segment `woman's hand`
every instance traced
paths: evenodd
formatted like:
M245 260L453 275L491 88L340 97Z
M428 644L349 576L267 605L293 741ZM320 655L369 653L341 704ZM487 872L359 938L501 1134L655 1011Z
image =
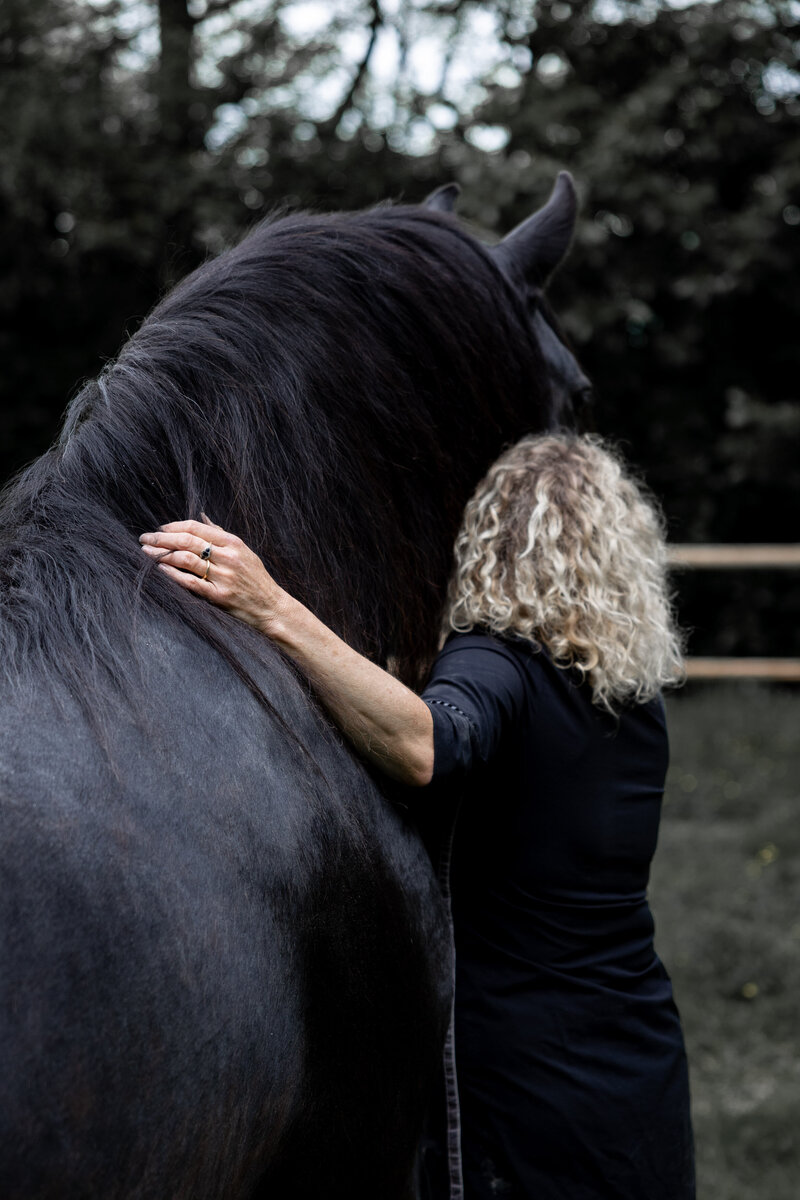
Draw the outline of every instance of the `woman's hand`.
M158 561L158 566L181 586L221 607L269 636L290 600L272 578L257 555L238 537L211 523L183 520L166 524L153 533L143 533L139 539L144 552Z
M141 548L179 585L215 603L269 636L294 660L316 688L327 709L359 751L383 771L412 786L423 786L431 780L433 768L433 721L427 705L399 681L351 648L304 606L282 590L270 576L260 559L237 537L208 522L182 521L163 525L157 532L140 535Z

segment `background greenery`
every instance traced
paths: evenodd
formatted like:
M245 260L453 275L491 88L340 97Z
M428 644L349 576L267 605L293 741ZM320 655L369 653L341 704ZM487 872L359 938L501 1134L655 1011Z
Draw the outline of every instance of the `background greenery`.
M596 427L624 441L665 505L674 541L797 541L800 344L800 5L793 0L726 0L690 4L640 0L328 0L322 5L270 0L3 0L0 18L0 479L47 446L75 383L97 372L169 284L280 204L351 209L392 197L415 201L451 178L463 184L462 212L486 235L504 233L543 201L559 168L572 169L581 192L582 214L571 259L554 286L554 301L598 391ZM800 1110L796 1023L800 976L797 693L693 686L671 701L673 768L653 889L662 953L675 978L691 1051L701 1188L704 1200L795 1200L800 1176L796 1132ZM800 654L795 575L738 573L680 577L681 609L695 653Z

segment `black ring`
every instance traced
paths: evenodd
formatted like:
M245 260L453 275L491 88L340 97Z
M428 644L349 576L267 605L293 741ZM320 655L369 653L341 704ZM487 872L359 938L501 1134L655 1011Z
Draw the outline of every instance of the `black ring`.
M202 560L209 560L211 555L212 546L209 544L204 547L200 555Z

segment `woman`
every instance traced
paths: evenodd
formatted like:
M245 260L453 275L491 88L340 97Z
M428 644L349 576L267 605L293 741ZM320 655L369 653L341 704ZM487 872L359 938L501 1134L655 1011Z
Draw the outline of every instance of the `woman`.
M270 636L301 666L356 749L388 774L418 788L448 779L464 787L453 852L452 885L456 948L456 1039L466 1196L549 1200L686 1200L695 1194L685 1051L668 977L655 953L646 886L657 834L668 750L660 688L682 678L681 650L666 591L664 538L658 513L612 452L596 438L548 435L523 439L496 461L465 510L444 622L448 637L421 698L352 650L278 586L246 545L218 527L182 521L141 537L143 547L176 582L215 602Z

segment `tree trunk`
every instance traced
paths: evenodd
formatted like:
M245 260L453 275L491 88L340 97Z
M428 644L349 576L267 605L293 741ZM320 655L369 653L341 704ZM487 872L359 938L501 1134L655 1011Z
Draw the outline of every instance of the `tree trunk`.
M191 155L203 145L204 123L192 81L194 54L194 21L188 10L186 0L158 0L160 51L156 90L160 123L160 142L164 163L162 178L165 243L169 248L165 257L163 285L169 286L197 261L199 256L195 241L194 197L198 174L191 162Z

